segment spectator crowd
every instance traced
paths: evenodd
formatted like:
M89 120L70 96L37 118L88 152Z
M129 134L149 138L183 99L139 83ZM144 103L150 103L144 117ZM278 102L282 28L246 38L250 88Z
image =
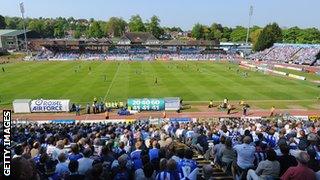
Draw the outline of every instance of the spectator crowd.
M294 44L273 44L275 45L270 48L266 49L260 52L255 53L249 56L249 58L254 59L270 61L279 62L287 62L285 63L291 62L296 64L313 65L318 64L320 60L316 58L319 57L320 49L320 45L316 45Z
M192 122L165 121L158 124L151 124L146 121L137 121L129 123L97 123L57 124L39 123L15 124L12 128L13 155L11 165L12 179L18 179L107 179L155 179L159 180L190 179L212 179L212 166L203 166L203 177L198 176L199 172L198 163L194 160L195 154L200 155L211 161L214 166L222 168L236 179L303 179L314 180L320 172L320 121L314 121L286 120L280 119L276 121L261 119L222 119L217 120Z

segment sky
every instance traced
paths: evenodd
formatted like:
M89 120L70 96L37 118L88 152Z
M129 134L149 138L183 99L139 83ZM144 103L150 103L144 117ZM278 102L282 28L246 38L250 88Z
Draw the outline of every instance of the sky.
M144 21L156 14L161 20L161 26L178 26L185 30L190 30L195 23L201 23L210 26L213 22L220 23L224 26L229 26L233 27L237 25L248 26L249 12L250 4L254 8L252 20L252 24L262 26L272 22L276 22L282 27L298 26L303 28L310 27L320 28L320 14L319 10L320 4L320 0L0 0L0 15L9 16L20 16L19 2L23 1L25 5L26 17L70 17L87 19L92 18L100 20L106 20L113 16L121 17L128 21L132 15L139 14Z

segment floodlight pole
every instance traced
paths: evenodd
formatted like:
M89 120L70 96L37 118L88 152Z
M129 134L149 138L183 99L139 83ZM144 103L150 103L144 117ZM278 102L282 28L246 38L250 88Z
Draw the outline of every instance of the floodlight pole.
M247 45L248 43L249 36L251 24L251 20L253 13L253 7L251 4L249 14L249 22L247 30L246 43Z
M19 7L20 5L20 10L22 17L24 32L25 46L26 53L27 52L28 54L28 46L27 41L26 28L24 14L25 13L24 4L23 2L20 2Z

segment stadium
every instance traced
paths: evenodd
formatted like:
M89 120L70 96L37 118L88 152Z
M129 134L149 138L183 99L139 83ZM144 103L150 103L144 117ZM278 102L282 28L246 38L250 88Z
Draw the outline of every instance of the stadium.
M188 31L175 26L165 27L160 25L160 19L155 15L144 23L139 15L133 15L128 21L112 16L108 21L67 18L24 18L24 4L20 3L21 18L0 15L0 108L3 119L1 123L1 179L35 179L39 180L82 179L135 179L177 180L216 179L320 179L320 28L282 28L276 22L262 27L252 25L253 7L249 6L249 27L229 27L214 23L210 26L197 23Z

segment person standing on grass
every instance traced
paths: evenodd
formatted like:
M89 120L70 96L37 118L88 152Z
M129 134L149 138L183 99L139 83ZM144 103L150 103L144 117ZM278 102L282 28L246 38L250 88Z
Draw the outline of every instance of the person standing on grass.
M155 85L159 84L158 83L158 80L156 76L155 81Z
M80 105L76 105L76 115L79 116L80 116Z
M271 110L270 111L270 117L273 117L274 115L275 110L275 106L272 106Z
M229 115L231 111L232 107L230 103L227 105L227 114Z
M109 119L109 112L108 109L105 113L105 119Z
M211 108L213 107L213 100L210 100L209 105L208 107Z
M2 71L5 72L4 66L3 68L2 66Z
M86 106L87 112L87 114L90 114L90 104L88 102Z
M223 102L223 108L227 108L228 100L226 97Z
M247 112L248 108L245 104L243 107L243 116L247 116Z

